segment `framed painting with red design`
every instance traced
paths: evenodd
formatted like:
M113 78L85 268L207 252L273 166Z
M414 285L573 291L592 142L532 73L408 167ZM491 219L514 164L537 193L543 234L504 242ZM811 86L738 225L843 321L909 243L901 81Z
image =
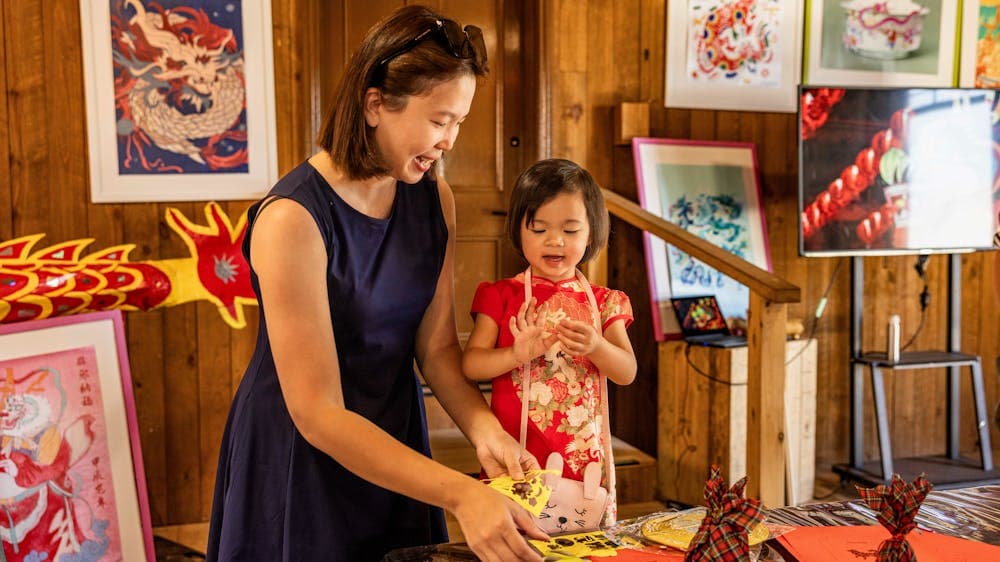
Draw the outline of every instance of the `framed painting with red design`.
M80 0L91 190L92 202L122 202L259 199L277 178L270 0L119 0Z
M0 325L0 511L0 538L3 560L122 560L154 562L153 541L126 348L120 310Z
M633 153L640 205L647 211L681 227L763 269L771 271L771 262L754 145L749 143L697 141L659 138L634 138ZM671 298L714 294L731 331L746 326L749 292L745 286L646 232L644 240L655 336L658 341L682 337Z
M792 112L796 111L796 87L799 81L801 65L803 8L800 0L687 0L668 3L666 43L665 107L678 107L752 111Z

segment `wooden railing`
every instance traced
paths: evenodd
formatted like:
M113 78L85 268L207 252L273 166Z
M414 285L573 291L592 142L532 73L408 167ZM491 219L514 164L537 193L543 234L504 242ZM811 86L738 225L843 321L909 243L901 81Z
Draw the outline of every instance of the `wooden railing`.
M800 301L800 288L643 209L633 202L604 188L604 196L610 213L630 224L662 239L749 288L750 296L747 327L748 347L747 424L747 496L760 498L768 507L785 505L784 381L787 304Z

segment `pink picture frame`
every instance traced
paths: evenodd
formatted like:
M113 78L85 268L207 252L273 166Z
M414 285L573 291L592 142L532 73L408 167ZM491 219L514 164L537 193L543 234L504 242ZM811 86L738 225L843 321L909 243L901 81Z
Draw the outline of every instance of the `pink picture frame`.
M0 325L0 461L0 500L0 509L8 512L0 515L0 543L6 560L57 560L65 554L79 554L87 559L130 560L156 562L136 414L121 312L116 310L34 321Z
M684 228L766 270L772 269L760 188L755 146L750 143L703 141L638 137L633 139L633 152L639 203L646 210ZM644 231L644 244L655 338L659 341L679 338L682 334L670 301L673 297L715 295L731 329L739 329L746 321L749 293L747 288Z

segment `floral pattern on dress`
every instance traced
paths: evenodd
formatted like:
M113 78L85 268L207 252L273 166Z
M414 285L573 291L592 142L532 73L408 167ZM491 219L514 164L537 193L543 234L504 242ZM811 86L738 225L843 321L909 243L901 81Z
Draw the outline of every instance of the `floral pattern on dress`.
M601 439L601 400L598 370L588 358L571 356L563 350L556 334L557 325L566 318L592 323L592 315L589 303L573 297L572 293L584 291L576 282L565 284L563 291L558 291L536 308L545 330L544 341L548 347L545 353L530 363L529 420L543 432L551 446L556 444L566 463L574 474L579 474L589 462L603 462L603 443ZM617 298L609 299L601 311L602 321L626 314L631 317L631 306L622 293L612 292ZM520 369L513 374L519 400L521 396Z

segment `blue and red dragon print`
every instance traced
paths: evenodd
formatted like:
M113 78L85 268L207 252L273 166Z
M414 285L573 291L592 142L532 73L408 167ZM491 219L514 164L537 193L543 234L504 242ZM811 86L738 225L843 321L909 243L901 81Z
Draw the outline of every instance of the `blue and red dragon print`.
M119 174L208 173L244 173L248 171L247 125L243 44L242 3L236 0L161 0L113 0L110 12Z

